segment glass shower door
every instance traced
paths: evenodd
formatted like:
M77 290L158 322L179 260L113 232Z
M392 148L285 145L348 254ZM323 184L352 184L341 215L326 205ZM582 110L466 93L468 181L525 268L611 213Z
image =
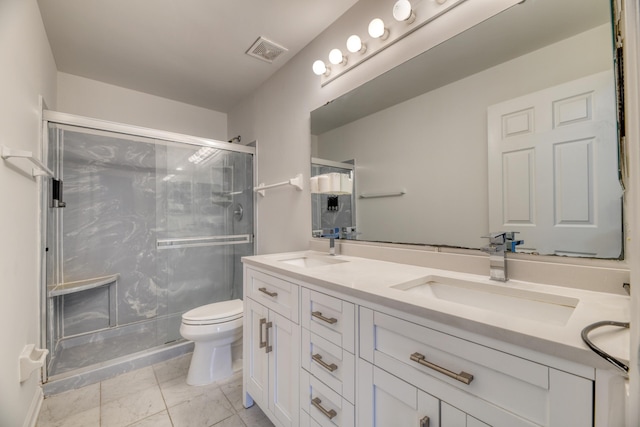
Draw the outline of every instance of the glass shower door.
M65 185L61 203L50 203L47 208L46 267L47 344L50 351L49 377L78 369L105 363L180 340L179 329L182 313L200 305L242 297L241 256L253 254L253 154L214 147L167 141L132 135L49 123L48 142L48 163Z
M159 196L157 200L158 224L158 267L164 280L162 287L166 296L162 314L166 318L165 343L180 339L179 329L182 313L205 304L234 299L242 298L242 270L240 258L253 253L253 155L204 147L197 148L170 145L166 147L166 158L158 160L165 163L166 170L158 175Z

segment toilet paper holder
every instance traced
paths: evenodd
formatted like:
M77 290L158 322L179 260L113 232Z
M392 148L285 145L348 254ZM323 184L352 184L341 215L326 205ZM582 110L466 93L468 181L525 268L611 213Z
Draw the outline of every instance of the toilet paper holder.
M33 372L43 366L49 351L46 349L36 349L34 344L27 344L24 348L19 358L20 380L21 383L29 379Z

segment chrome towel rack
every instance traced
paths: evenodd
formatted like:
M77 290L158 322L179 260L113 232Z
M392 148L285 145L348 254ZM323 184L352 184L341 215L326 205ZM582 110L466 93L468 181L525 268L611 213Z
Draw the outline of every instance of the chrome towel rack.
M289 185L294 186L298 191L302 191L304 187L302 176L301 172L294 177L286 181L281 182L267 185L263 183L259 184L258 186L254 188L254 191L264 197L265 195L265 190L284 186Z
M28 160L37 167L32 169L32 176L49 176L55 179L55 174L39 160L35 158L32 152L28 151L11 149L5 146L0 146L1 150L0 155L5 160L13 157L20 158L24 158Z

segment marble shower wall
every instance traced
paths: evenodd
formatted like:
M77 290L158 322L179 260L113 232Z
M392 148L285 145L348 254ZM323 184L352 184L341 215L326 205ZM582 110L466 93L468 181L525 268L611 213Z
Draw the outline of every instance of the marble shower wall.
M120 277L117 283L117 326L156 318L160 320L157 339L159 344L180 338L178 331L181 313L200 305L238 296L238 285L234 283L236 252L234 246L213 246L157 250L156 239L175 239L233 234L235 226L231 207L245 196L245 192L232 197L228 195L232 183L238 181L239 168L234 167L233 156L252 157L246 154L219 151L210 161L195 165L187 161L200 147L100 134L89 134L65 130L63 156L64 199L66 206L63 210L63 270L65 283L118 273ZM63 325L65 337L108 327L108 292L84 292L65 297ZM252 211L252 206L247 202L246 211ZM247 188L251 190L252 179Z

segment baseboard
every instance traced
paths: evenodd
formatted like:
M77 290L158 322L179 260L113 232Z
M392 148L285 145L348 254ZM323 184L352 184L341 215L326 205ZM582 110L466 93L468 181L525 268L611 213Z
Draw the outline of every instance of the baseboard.
M38 386L35 393L28 412L22 427L35 427L38 419L44 397L42 386Z

